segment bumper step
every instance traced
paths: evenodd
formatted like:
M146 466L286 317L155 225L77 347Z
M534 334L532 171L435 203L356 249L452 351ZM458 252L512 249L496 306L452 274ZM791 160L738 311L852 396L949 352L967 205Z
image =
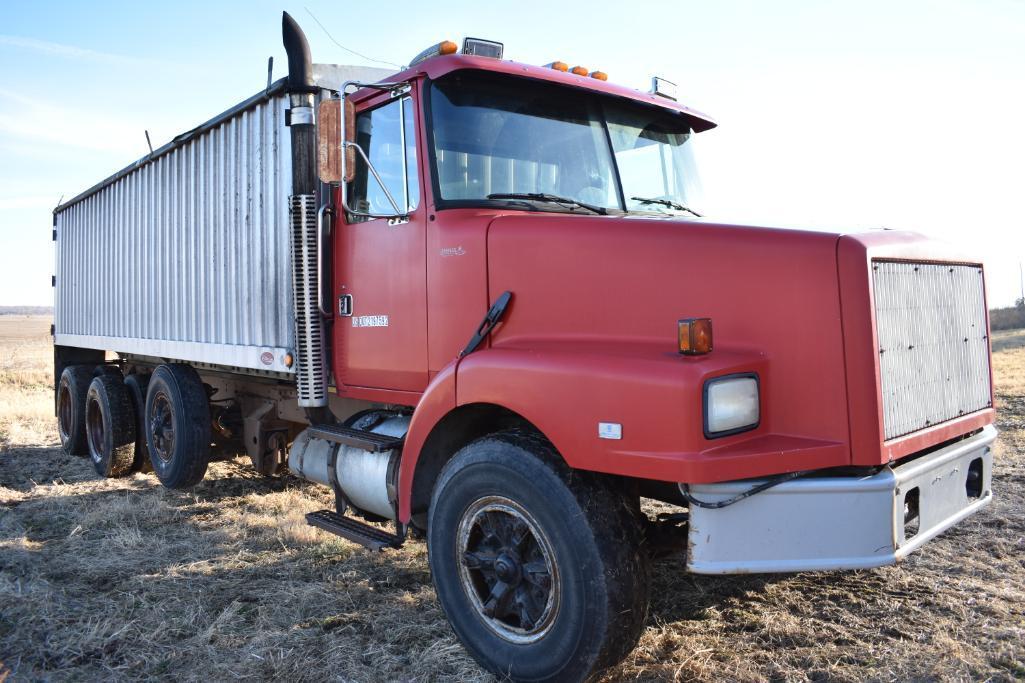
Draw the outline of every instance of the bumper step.
M360 544L374 551L379 551L385 548L399 548L404 541L400 536L386 532L351 518L339 514L330 510L322 510L306 514L308 524Z
M308 430L311 435L325 440L359 448L374 453L398 449L402 447L404 439L337 425L313 425Z

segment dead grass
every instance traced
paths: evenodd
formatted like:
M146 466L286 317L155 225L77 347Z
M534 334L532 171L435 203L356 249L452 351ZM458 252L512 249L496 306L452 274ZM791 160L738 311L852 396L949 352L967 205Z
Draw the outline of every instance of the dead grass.
M435 601L423 543L411 542L399 551L375 555L305 525L303 513L330 504L326 489L289 479L267 480L234 461L215 463L205 482L189 493L166 491L148 474L117 480L98 480L86 460L63 456L54 437L46 323L12 328L0 317L0 407L0 679L9 671L14 679L258 679L375 681L379 680L458 681L489 680L459 646ZM683 574L678 556L656 563L652 608L639 648L603 680L793 680L1014 679L1025 675L1025 332L994 335L994 364L1002 430L994 479L997 499L988 510L941 537L901 566L866 572L713 578Z

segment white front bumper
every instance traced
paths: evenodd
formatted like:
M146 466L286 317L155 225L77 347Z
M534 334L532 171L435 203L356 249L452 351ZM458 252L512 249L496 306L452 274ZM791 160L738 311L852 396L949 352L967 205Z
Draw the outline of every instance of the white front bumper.
M755 573L859 569L893 564L931 539L991 502L992 443L998 432L989 425L974 436L896 467L887 467L869 477L808 477L784 483L721 509L708 509L690 506L688 571L705 574ZM698 500L712 502L728 499L753 487L758 480L690 486L690 494ZM920 527L915 535L905 538L905 503L914 498L917 489ZM972 485L978 495L970 495L967 483L970 468L977 459L981 464L981 483Z

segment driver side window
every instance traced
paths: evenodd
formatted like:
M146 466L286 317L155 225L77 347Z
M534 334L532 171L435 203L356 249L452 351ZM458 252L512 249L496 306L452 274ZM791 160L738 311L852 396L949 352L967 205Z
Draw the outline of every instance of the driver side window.
M415 134L415 119L411 98L403 97L373 109L359 113L356 119L356 142L366 154L380 178L379 183L361 155L356 152L355 177L350 186L349 204L355 211L378 214L393 214L394 208L388 197L389 193L401 211L411 212L419 205L419 183L416 157Z

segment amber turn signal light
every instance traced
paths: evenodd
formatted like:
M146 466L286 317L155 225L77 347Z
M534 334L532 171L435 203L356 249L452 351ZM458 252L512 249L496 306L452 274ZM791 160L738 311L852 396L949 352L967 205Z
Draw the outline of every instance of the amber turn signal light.
M678 320L678 344L680 353L686 355L697 355L706 354L712 351L713 345L712 322L711 318L690 318Z

